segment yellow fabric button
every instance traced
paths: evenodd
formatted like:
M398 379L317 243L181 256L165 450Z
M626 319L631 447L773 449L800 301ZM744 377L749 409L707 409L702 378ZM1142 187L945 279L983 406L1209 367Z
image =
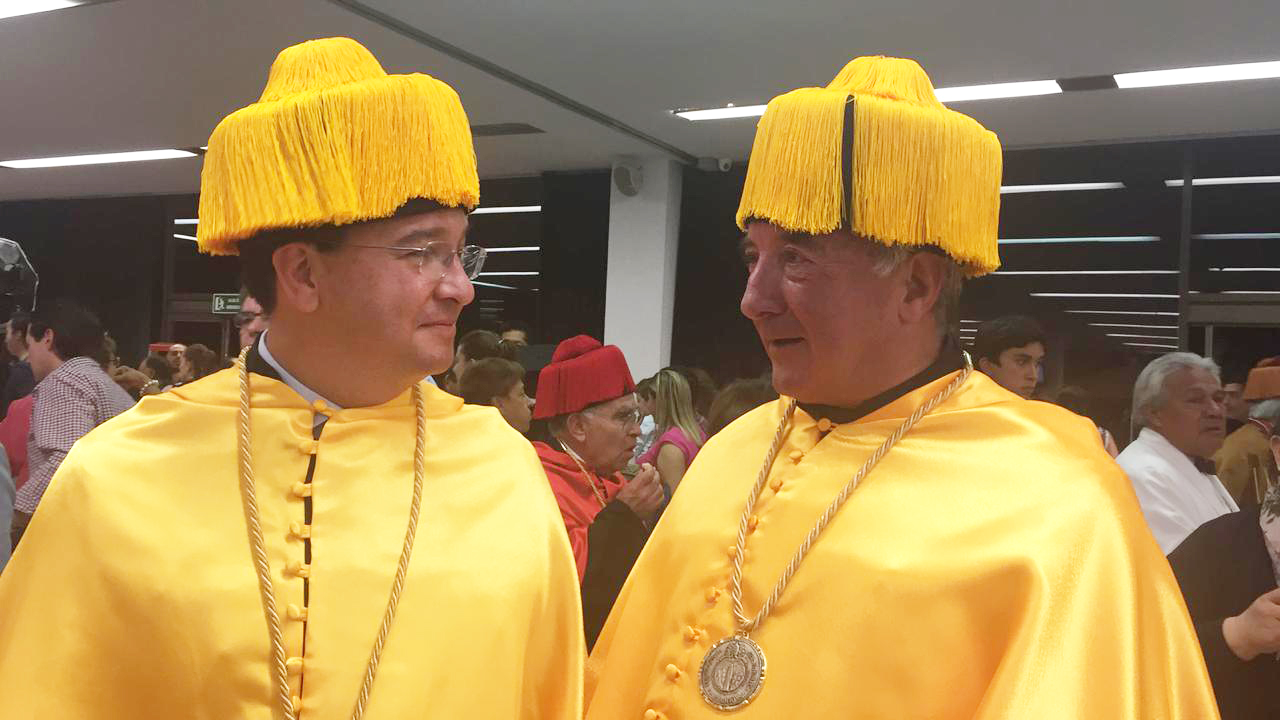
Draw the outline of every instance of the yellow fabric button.
M710 588L707 592L706 596L707 602L713 604L717 602L723 592L718 588Z
M682 675L682 671L675 664L668 664L665 669L666 676L669 682L677 682Z
M304 440L299 443L299 450L302 454L311 455L317 454L319 446L319 441L312 439L310 440Z
M727 554L730 559L732 559L736 557L738 553L738 550L736 546L731 546L727 548Z
M308 578L310 573L310 566L311 565L295 561L290 563L286 568L286 572L289 574L299 578Z
M300 657L291 657L286 660L286 668L290 674L301 674L303 667L303 659Z
M300 696L294 695L290 698L295 714L301 709L302 700Z
M330 409L325 401L318 399L311 404L314 412L321 414L330 414Z
M803 459L804 455L803 451L795 450L790 453L789 457L792 462L797 464Z
M644 720L662 720L663 717L662 714L657 711L652 709L648 709L643 716Z
M692 626L687 626L684 631L684 637L687 643L691 644L697 642L702 635L702 631L699 629Z
M819 431L824 433L828 432L832 429L833 425L832 421L827 418L823 418L818 421L817 427Z
M296 521L290 524L290 533L294 538L306 540L311 538L311 526Z
M758 526L759 522L759 516L754 514L749 517L747 525L749 532L754 532Z
M308 609L294 604L289 604L286 609L287 615L290 620L305 622L308 618Z
M292 486L292 492L295 497L300 498L307 498L312 496L312 487L311 483L297 482Z
M783 483L781 479L775 479L770 485L771 489L776 493L783 487Z

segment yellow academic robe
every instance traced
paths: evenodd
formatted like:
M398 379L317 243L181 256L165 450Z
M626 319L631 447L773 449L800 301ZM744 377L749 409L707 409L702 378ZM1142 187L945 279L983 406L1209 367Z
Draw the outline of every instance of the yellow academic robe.
M13 720L281 719L282 713L269 668L270 643L242 509L236 461L238 371L232 369L153 398L98 428L77 443L56 475L0 584L0 719ZM425 484L415 546L398 610L364 717L368 720L442 719L569 720L580 717L584 647L577 575L559 512L533 448L491 408L464 407L461 400L423 383L427 412ZM304 720L347 720L352 711L402 550L412 494L415 413L410 391L383 406L337 411L313 442L313 408L282 382L252 375L253 454L258 502L287 654L300 659L289 678ZM304 601L303 581L288 566L303 561L304 505L296 486L304 480L314 452L309 599Z
M587 664L588 720L861 719L1207 720L1218 715L1194 631L1168 564L1149 533L1127 478L1102 450L1093 424L1053 405L1022 400L976 371L959 391L915 427L868 476L813 546L773 613L752 636L767 656L767 677L756 700L728 714L705 704L698 690L698 669L709 646L735 631L728 589L732 551L745 503L784 409L785 399L752 411L715 437L701 450L632 572ZM744 608L753 617L817 518L877 446L915 409L952 380L949 374L822 438L816 421L798 409L749 526L744 569Z

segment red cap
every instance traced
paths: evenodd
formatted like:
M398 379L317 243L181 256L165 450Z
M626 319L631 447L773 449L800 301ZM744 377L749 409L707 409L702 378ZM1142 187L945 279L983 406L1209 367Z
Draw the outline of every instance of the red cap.
M601 342L587 335L581 335L565 340L558 345L549 364L539 372L536 401L533 418L544 419L577 412L591 405L612 400L635 391L635 385L622 351L614 345L603 346Z
M151 343L148 347L148 352L165 353L173 346L173 343L168 343L161 342L157 343Z

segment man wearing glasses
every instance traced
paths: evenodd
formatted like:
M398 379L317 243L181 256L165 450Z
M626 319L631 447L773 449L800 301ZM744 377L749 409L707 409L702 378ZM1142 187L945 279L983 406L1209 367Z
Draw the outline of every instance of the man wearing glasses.
M256 298L249 294L246 288L241 290L241 309L235 319L241 349L252 346L268 326L269 318Z
M426 75L387 75L365 47L337 37L289 47L278 56L260 101L225 118L210 137L203 174L198 241L204 252L241 255L246 285L272 323L233 368L156 397L86 437L67 456L0 588L0 717L109 719L208 718L578 718L581 704L582 631L573 557L533 448L492 409L470 407L420 380L449 366L458 313L470 301L485 252L463 242L479 189L468 121L453 89Z
M534 444L564 518L582 586L582 601L587 644L591 647L649 534L651 524L665 496L656 469L646 464L629 482L621 473L631 459L638 436L640 416L635 386L622 350L582 334L559 343L549 364L540 371L534 417L547 422L551 442Z

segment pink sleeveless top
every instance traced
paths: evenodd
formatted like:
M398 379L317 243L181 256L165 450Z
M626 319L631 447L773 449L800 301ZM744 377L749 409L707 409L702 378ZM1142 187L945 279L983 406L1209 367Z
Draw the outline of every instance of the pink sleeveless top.
M668 444L673 445L681 451L685 458L687 468L692 462L701 447L687 437L683 431L677 426L672 426L658 438L646 452L637 459L638 464L648 463L655 466L661 446ZM707 438L704 432L700 439L704 444Z

